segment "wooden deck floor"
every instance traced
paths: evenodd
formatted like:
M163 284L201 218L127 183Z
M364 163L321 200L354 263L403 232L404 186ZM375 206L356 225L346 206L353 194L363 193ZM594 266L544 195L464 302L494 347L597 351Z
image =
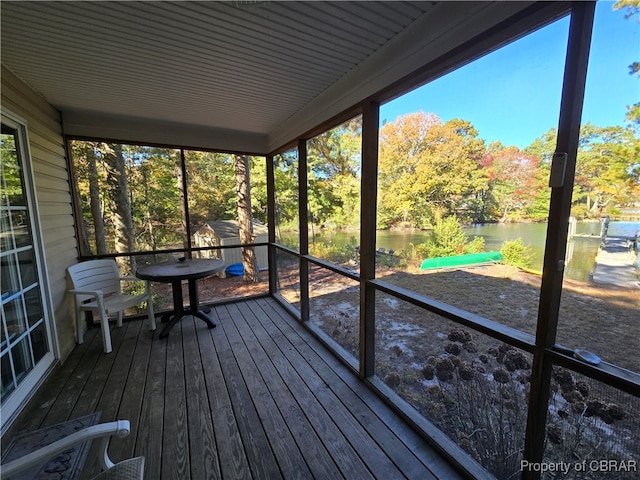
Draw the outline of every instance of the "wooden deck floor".
M124 439L112 439L109 451L115 461L139 455L146 456L146 479L276 479L280 478L319 479L401 479L458 478L454 471L414 432L270 297L213 307L211 314L219 326L209 331L202 321L188 317L163 341L147 329L147 322L131 321L112 333L114 353L102 355L99 331L93 328L62 366L58 366L6 434L3 441L18 432L44 427L100 410L101 420L130 419L133 433ZM83 479L98 471L92 459L87 462Z

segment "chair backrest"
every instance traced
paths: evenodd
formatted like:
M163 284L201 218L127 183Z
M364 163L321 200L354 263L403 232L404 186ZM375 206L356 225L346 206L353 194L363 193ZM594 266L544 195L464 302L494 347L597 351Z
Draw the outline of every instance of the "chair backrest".
M81 262L72 266L68 267L67 271L71 280L74 289L79 290L101 290L105 295L116 293L121 293L120 281L119 280L120 276L115 261L111 259L106 259L102 260L92 260ZM82 302L91 297L87 296L77 295L77 301Z

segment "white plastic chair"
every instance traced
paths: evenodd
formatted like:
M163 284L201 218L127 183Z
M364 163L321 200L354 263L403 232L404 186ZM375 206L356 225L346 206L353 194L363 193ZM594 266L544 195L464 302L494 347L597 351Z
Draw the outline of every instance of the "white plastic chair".
M120 277L115 261L110 259L81 262L72 266L67 269L73 287L69 292L75 295L77 343L82 344L84 331L82 311L91 311L99 317L102 332L104 352L111 353L112 347L108 319L112 315L117 314L117 326L122 327L123 311L146 301L148 316L152 330L156 329L155 316L151 299L149 282L145 282L145 293L138 295L126 295L121 292L121 281L128 280L142 281L134 277Z
M136 457L114 464L109 457L107 452L110 436L126 437L130 432L130 423L127 419L95 425L85 428L8 463L1 465L2 477L8 478L30 468L34 467L82 442L95 439L100 439L100 464L104 471L92 478L94 480L113 480L117 479L128 480L142 480L144 473L144 457Z

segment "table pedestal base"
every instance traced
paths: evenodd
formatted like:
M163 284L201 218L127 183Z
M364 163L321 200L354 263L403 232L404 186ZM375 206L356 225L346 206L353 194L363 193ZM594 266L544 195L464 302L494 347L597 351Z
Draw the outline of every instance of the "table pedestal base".
M170 330L183 318L191 315L201 319L207 324L208 328L212 328L216 327L216 323L207 316L205 312L210 312L210 308L199 309L199 305L196 284L196 279L188 279L189 293L189 298L190 306L186 309L184 308L181 281L172 282L173 299L174 307L174 312L166 313L162 316L162 321L170 320L162 330L159 336L161 338L166 338L169 334Z

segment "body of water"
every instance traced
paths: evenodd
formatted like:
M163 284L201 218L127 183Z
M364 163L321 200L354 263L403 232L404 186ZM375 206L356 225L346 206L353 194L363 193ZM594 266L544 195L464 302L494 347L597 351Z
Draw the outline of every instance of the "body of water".
M515 223L513 224L489 224L467 227L463 229L470 239L476 236L484 237L486 251L499 250L504 242L521 238L525 245L529 245L533 253L533 269L542 271L547 224ZM565 276L574 280L587 281L592 270L599 245L601 226L599 222L577 223L576 233L583 236L570 237L566 257L568 261L565 271ZM430 231L402 231L378 230L376 237L376 244L377 248L393 249L397 252L407 249L410 244L418 245L427 241L430 235ZM354 237L357 244L359 240L357 232L335 232L330 234L326 233L316 235L316 240L337 245L348 244ZM611 222L608 231L609 235L633 237L640 229L640 222Z

